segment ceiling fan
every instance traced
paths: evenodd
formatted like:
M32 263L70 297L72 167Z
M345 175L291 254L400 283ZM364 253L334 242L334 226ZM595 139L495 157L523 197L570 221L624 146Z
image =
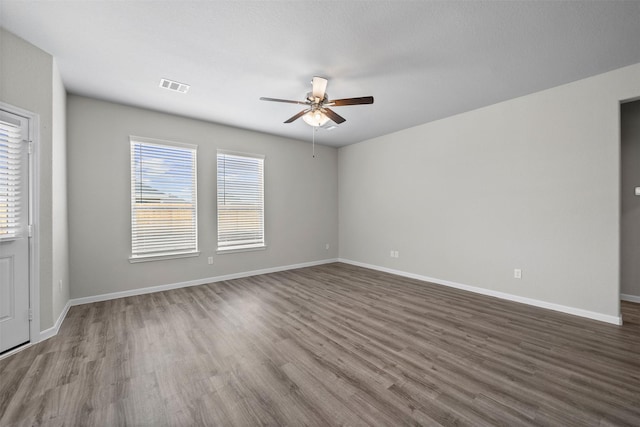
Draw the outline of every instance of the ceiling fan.
M301 117L308 124L314 127L321 127L331 120L337 124L343 123L346 119L341 116L328 107L334 107L367 104L373 104L374 100L373 96L367 96L363 97L329 100L326 90L328 81L324 78L315 76L312 80L312 91L307 94L306 101L298 101L261 97L260 100L267 101L280 102L306 105L306 108L284 122L285 123L291 123Z

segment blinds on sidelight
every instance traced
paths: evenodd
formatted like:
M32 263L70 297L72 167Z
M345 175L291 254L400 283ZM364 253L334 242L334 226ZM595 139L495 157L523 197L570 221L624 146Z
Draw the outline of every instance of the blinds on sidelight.
M21 128L0 120L0 240L9 240L18 238L23 236L22 216L28 214L21 209L21 198L27 196L20 191L26 184L20 181L23 174L22 169L25 165L25 145L21 132Z

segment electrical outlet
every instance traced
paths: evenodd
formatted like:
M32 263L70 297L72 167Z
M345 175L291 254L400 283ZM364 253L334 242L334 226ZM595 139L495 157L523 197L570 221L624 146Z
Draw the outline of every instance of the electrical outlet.
M514 278L519 279L521 279L522 275L522 270L520 269L514 269Z
M61 293L62 289L62 279L59 279L58 284L59 290Z
M392 257L393 259L395 251L391 250L390 253L390 257Z
M325 250L329 250L330 246L330 244L328 243L326 243L325 248Z
M208 259L208 263L209 265L213 265L213 256L209 256Z
M395 258L399 258L399 251L395 251Z

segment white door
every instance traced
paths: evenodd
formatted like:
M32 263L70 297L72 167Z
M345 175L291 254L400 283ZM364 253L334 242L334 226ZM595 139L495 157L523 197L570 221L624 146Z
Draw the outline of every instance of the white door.
M28 119L0 110L0 353L30 341L29 296L29 208L28 204L29 198L29 166Z

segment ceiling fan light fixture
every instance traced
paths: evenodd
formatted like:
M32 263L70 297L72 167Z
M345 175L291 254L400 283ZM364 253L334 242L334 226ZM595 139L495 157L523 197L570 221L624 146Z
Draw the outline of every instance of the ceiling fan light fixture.
M318 127L322 126L328 122L329 118L322 112L317 110L315 111L310 111L302 116L303 120L309 125L314 127Z

